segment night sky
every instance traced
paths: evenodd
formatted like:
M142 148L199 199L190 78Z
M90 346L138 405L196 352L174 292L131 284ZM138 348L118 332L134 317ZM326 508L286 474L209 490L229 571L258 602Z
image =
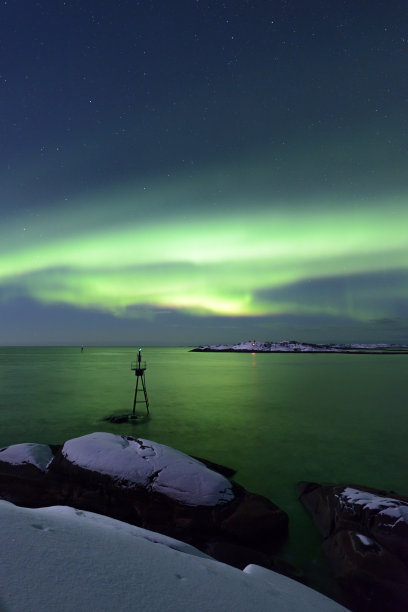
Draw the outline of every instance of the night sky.
M292 339L320 342L408 342L408 2L388 0L143 0L8 0L0 3L0 345L62 344L177 345Z

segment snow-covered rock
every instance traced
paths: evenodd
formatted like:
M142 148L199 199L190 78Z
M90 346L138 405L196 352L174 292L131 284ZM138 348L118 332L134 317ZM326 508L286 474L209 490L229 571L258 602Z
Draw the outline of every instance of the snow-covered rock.
M0 477L7 478L8 475L13 478L22 479L27 478L38 481L42 480L53 457L52 451L50 447L44 444L28 443L20 443L0 449ZM1 486L0 488L0 498L1 496Z
M52 451L48 445L32 443L20 443L0 449L0 462L7 463L13 465L21 465L26 464L31 465L39 469L40 471L45 472L49 463L53 457Z
M103 516L66 507L55 507L35 509L20 508L0 500L0 610L7 612L37 612L43 610L70 612L85 610L102 612L147 610L153 612L224 612L231 610L235 612L340 612L346 609L324 596L280 574L252 565L241 571L213 560L192 547L172 539Z
M96 432L65 442L62 451L63 456L71 463L85 469L107 475L127 486L142 486L152 491L161 493L186 505L195 505L212 506L230 501L234 498L231 483L227 478L209 469L201 462L175 449L149 440L139 439L102 432Z
M351 602L357 609L372 610L408 610L408 498L392 493L387 494L381 491L364 487L348 486L320 486L313 483L300 483L301 501L310 512L324 540L323 549L330 561L339 584L350 594Z
M39 445L17 445L8 447L0 453L0 498L21 506L34 507L65 505L101 514L171 536L194 545L222 561L241 568L250 563L257 563L290 574L294 572L277 555L280 546L288 534L288 515L268 498L247 491L218 472L216 464L211 464L212 470L202 462L172 448L150 441L106 433L96 433L67 441L63 446L43 447ZM9 461L1 462L1 454ZM40 467L36 466L28 460L37 462Z

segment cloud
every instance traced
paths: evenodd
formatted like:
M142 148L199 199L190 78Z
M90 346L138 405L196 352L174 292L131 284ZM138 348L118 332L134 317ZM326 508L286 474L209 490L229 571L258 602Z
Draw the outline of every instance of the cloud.
M260 291L257 297L274 305L283 304L286 309L299 312L325 314L333 316L345 316L353 319L366 321L386 316L400 318L408 318L408 270L390 270L386 272L372 272L339 276L305 279L280 287Z

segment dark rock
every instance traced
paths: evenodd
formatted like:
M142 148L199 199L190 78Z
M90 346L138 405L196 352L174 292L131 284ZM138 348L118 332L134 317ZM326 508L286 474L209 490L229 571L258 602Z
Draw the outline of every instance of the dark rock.
M134 414L125 413L127 414L115 414L107 416L103 420L114 424L129 423L136 424L134 423L146 422L149 418L149 414L138 414L132 415Z
M125 414L123 415L113 415L109 416L104 419L105 421L113 423L118 424L126 422L129 422L130 418L129 414Z
M374 540L354 531L342 529L326 539L323 545L323 549L329 560L335 577L341 587L348 596L348 604L355 610L382 612L387 610L394 612L408 610L408 568L400 559Z
M293 579L300 580L299 574L295 568L285 561L267 554L257 549L227 540L217 539L219 540L209 540L206 544L204 552L217 560L240 569L244 569L249 564L256 564L293 578Z
M44 471L43 471L34 465L29 463L24 463L17 465L11 464L0 460L0 478L8 476L15 479L32 481L39 480L44 478Z
M30 443L23 443L0 449L0 475L10 475L17 478L33 480L40 479L44 476L48 464L51 460L55 451L49 445Z
M265 567L272 568L273 562L268 556L261 551L239 544L229 540L219 540L209 540L206 544L204 552L222 562L233 566L242 569L250 563L253 563Z
M203 463L207 467L212 470L223 475L228 478L230 478L236 474L236 470L227 466L221 465L205 459L198 457L193 456L193 458Z
M348 597L352 610L383 611L388 610L396 611L408 609L408 498L397 494L359 486L321 486L314 483L300 483L298 486L301 500L312 516L319 531L324 539L323 549L329 560L335 576Z
M0 450L0 498L13 503L30 507L36 507L50 505L56 500L54 492L50 489L46 465L58 449L52 446L31 444L21 444L8 447Z
M327 537L332 532L334 511L332 505L333 498L331 492L332 488L328 487L321 487L321 485L314 483L308 483L300 482L298 486L299 497L301 501L313 517L318 530L323 537Z
M241 542L254 544L255 543L260 544L268 542L270 546L279 546L288 534L288 515L272 502L263 496L256 494L242 491L235 506L233 502L230 504L231 508L228 514L221 522L220 526L222 531Z

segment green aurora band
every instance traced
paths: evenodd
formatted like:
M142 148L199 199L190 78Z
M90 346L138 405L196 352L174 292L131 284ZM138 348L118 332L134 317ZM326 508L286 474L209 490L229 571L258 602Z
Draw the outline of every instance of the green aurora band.
M168 203L160 215L144 216L143 210L149 209L149 197L115 193L105 197L103 202L79 202L66 213L44 211L27 226L22 218L5 224L0 234L2 253L0 264L0 297L3 302L18 297L28 297L45 304L64 304L109 312L121 317L150 316L157 310L176 310L195 315L250 316L286 314L321 314L350 317L362 321L390 315L389 301L408 299L406 276L408 268L408 208L404 197L348 204L320 201L318 206L303 201L294 209L278 203L243 201L216 209L212 214L186 214L178 206L171 215ZM289 299L274 296L274 292L310 281L347 278L391 272L401 276L384 297L377 301L372 289L363 284L359 290L353 282L353 294L343 299L311 300L295 294Z

